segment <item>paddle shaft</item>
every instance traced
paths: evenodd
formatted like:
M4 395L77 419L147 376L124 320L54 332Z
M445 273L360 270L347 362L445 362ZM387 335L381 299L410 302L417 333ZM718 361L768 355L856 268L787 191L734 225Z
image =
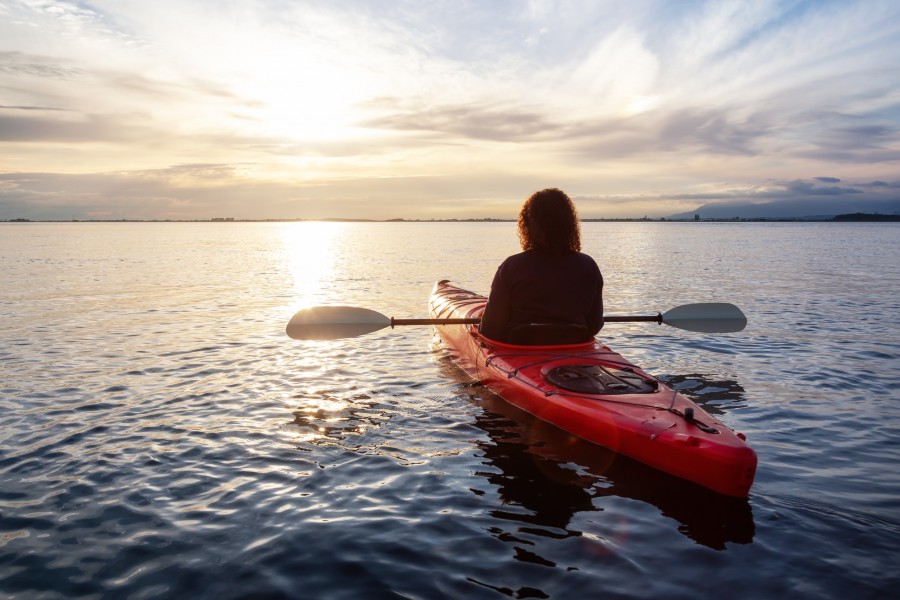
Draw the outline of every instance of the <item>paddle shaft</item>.
M448 325L471 324L479 324L482 320L479 318L449 318L427 319L403 319L391 318L390 324L392 328L401 325Z
M656 314L658 315L632 316L604 316L604 322L655 322L659 324L663 324L663 317L661 313Z
M478 318L455 318L421 319L403 319L391 318L391 327L406 325L444 325L479 324L482 320ZM604 317L604 322L655 322L662 325L662 314L657 315L635 316L610 316Z

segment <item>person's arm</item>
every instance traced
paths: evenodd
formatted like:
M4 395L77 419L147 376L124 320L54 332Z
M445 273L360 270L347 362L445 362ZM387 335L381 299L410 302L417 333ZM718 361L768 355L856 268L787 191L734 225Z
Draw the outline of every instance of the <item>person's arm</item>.
M503 265L501 264L496 273L492 282L491 289L486 307L482 316L481 333L491 339L502 340L510 315L511 303L510 292L503 275Z
M598 269L598 277L599 281L596 295L590 309L588 316L588 327L593 337L603 328L604 324L603 311L604 311L602 294L603 290L603 278Z

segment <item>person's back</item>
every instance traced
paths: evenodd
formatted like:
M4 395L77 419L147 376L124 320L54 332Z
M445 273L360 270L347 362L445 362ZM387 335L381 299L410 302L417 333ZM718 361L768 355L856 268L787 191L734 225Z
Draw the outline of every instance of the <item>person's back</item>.
M594 260L589 256L580 252L580 233L577 215L569 197L557 189L547 189L536 193L527 200L519 216L519 236L524 252L509 257L500 265L494 278L488 303L482 318L481 333L489 338L510 343L571 343L589 340L603 327L602 276Z

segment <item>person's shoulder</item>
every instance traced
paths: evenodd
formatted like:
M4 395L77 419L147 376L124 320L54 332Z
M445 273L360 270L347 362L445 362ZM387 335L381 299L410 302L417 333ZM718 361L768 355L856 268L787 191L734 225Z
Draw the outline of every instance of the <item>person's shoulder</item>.
M502 265L514 265L521 264L531 259L531 252L527 251L514 254L509 256L503 261Z
M599 267L595 259L591 256L582 252L575 253L576 259L581 266L585 269L598 272L599 274Z
M497 269L497 275L508 276L510 273L518 271L523 264L523 252L509 256L502 261Z

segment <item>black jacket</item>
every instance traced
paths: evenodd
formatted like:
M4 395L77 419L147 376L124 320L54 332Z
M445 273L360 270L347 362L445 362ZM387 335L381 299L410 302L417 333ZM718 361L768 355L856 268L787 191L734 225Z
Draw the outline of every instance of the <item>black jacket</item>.
M531 250L508 257L499 267L493 280L488 302L482 318L481 331L488 338L509 342L516 327L529 323L576 325L584 328L586 337L594 337L603 326L602 275L594 259L580 252L561 255L550 255Z

